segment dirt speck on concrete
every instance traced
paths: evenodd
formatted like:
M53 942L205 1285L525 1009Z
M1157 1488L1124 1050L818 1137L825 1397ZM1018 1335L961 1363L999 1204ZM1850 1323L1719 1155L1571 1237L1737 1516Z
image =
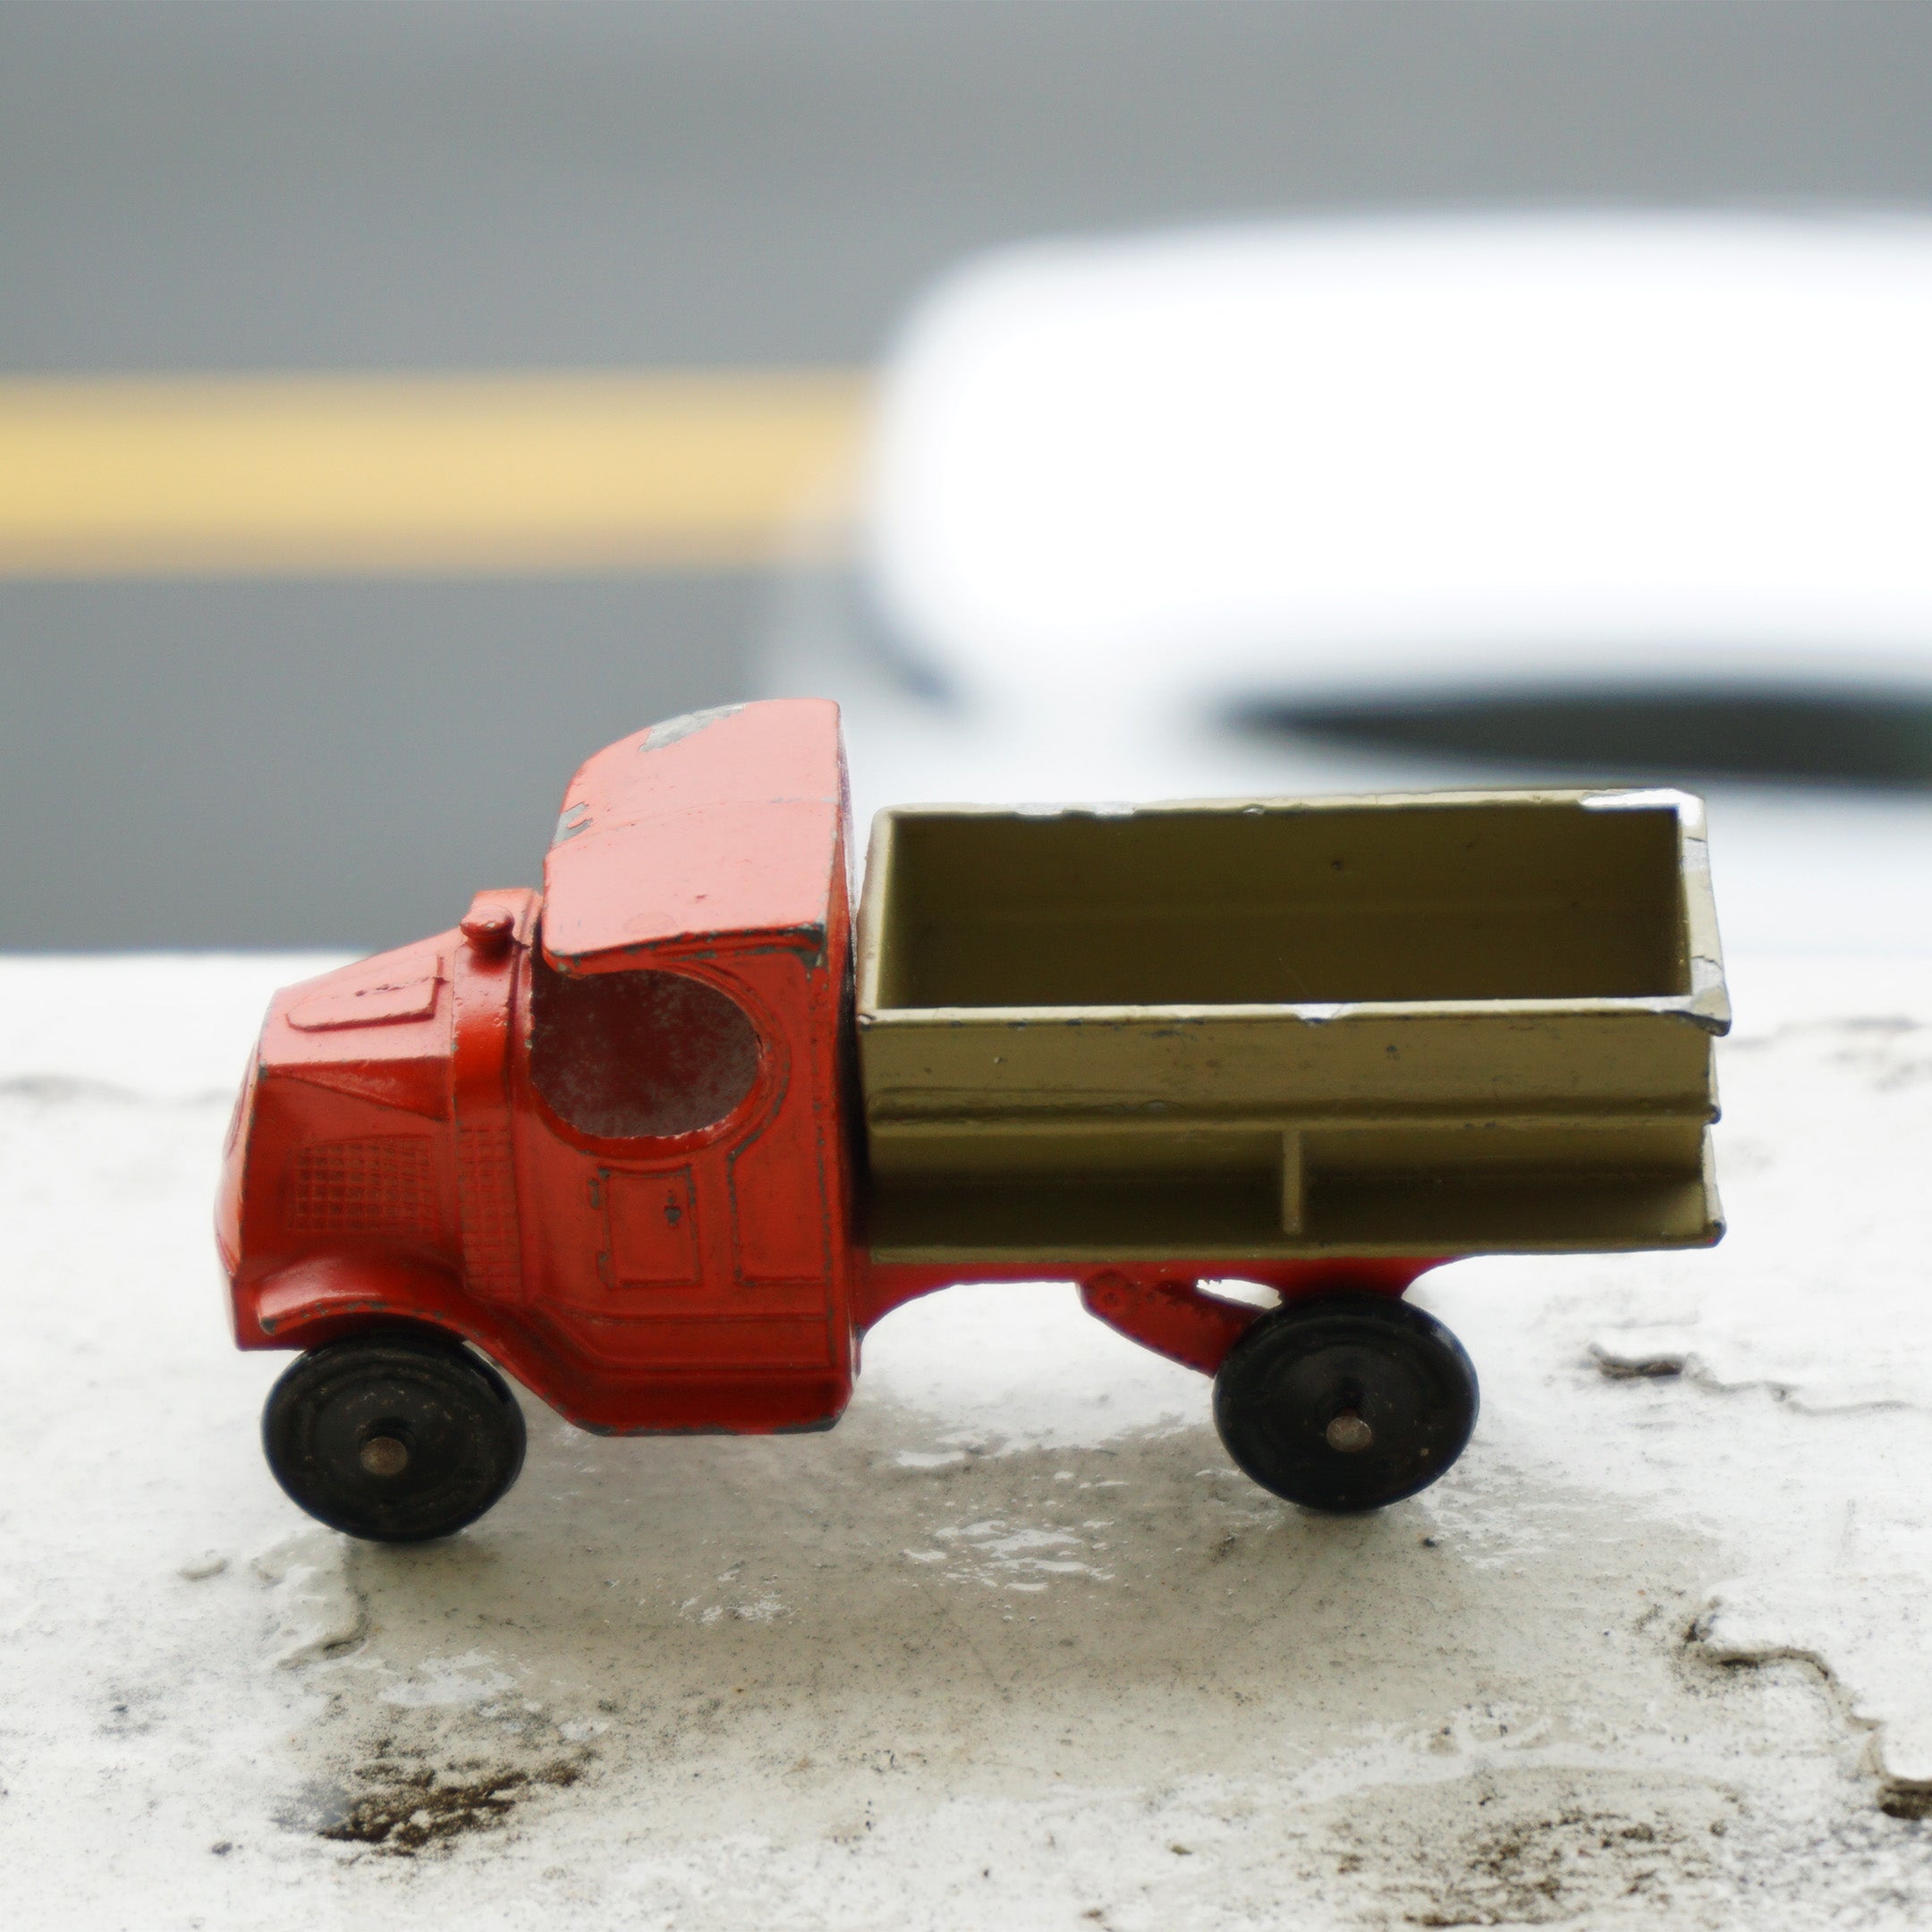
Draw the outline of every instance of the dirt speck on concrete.
M1399 1923L1428 1928L1550 1924L1614 1908L1668 1919L1716 1878L1718 1850L1733 1802L1715 1786L1687 1788L1677 1779L1658 1780L1666 1788L1645 1792L1642 1781L1616 1774L1530 1772L1472 1779L1445 1787L1383 1794L1372 1811L1339 1826L1334 1854L1337 1873L1367 1876Z
M465 1837L502 1828L522 1801L543 1788L565 1789L578 1783L583 1773L582 1760L563 1758L532 1767L468 1759L440 1765L404 1757L377 1755L353 1767L340 1803L317 1827L318 1836L333 1842L357 1844L387 1856L408 1857L446 1848Z

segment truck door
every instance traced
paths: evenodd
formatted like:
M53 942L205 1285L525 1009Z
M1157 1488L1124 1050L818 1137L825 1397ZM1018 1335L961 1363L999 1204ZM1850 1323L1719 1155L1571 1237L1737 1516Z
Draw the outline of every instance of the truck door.
M546 1256L535 1292L591 1352L613 1361L670 1370L825 1369L832 1358L824 1239L816 1240L776 1279L756 1265L747 1236L770 1225L773 1191L796 1202L788 1222L802 1232L823 1224L823 1177L812 1147L792 1130L793 1114L811 1114L804 1083L788 1080L789 1056L780 1016L754 1009L749 988L708 965L571 975L556 972L537 951L531 960L527 1072L540 1127L520 1165L536 1195L525 1210ZM755 1173L758 1202L739 1200Z

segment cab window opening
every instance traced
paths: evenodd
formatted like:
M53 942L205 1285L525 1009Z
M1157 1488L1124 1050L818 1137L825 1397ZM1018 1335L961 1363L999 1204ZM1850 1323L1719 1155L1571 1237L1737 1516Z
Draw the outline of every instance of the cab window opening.
M530 1074L537 1092L552 1113L575 1131L603 1139L668 1139L701 1131L730 1117L749 1097L757 1081L760 1057L758 1033L741 1007L726 994L689 975L653 969L575 976L556 972L538 950L532 958Z

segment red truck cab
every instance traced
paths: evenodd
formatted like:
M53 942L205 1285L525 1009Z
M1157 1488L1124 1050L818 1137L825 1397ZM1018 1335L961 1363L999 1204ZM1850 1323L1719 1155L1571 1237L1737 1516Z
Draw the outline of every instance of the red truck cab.
M242 1347L313 1350L383 1325L470 1342L581 1427L602 1431L822 1428L846 1406L854 1376L852 1181L842 1123L842 1036L852 962L845 778L835 705L805 701L697 713L628 738L585 763L570 787L546 867L546 889L482 892L458 928L288 988L275 997L229 1137L216 1223Z
M546 890L480 893L459 928L284 990L274 1002L229 1148L220 1219L242 1345L308 1348L387 1312L435 1317L546 1393L573 1423L607 1430L828 1426L844 1408L852 1379L851 1181L841 1128L839 1033L851 951L843 770L833 704L735 707L657 726L589 759L572 784L546 867Z

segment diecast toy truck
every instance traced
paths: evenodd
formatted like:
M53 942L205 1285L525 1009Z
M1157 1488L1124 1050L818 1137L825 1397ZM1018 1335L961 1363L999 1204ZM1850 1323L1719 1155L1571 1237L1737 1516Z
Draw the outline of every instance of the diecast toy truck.
M240 1347L301 1352L267 1399L263 1436L273 1472L303 1510L353 1536L406 1542L455 1532L505 1494L523 1459L523 1418L501 1370L577 1426L609 1433L778 1432L828 1428L848 1403L866 1332L902 1303L954 1284L1072 1282L1094 1316L1213 1379L1214 1418L1233 1459L1261 1487L1317 1510L1368 1511L1419 1491L1453 1464L1474 1427L1478 1384L1460 1343L1402 1293L1422 1272L1456 1256L1695 1248L1722 1233L1710 1158L1713 1038L1729 1021L1697 801L1671 792L1504 792L1040 809L918 807L879 815L854 922L844 768L835 707L791 699L731 707L663 723L599 752L572 779L538 892L483 891L456 929L285 989L273 1001L227 1140L216 1224ZM1275 1292L1272 1309L1213 1291L1233 1281Z

